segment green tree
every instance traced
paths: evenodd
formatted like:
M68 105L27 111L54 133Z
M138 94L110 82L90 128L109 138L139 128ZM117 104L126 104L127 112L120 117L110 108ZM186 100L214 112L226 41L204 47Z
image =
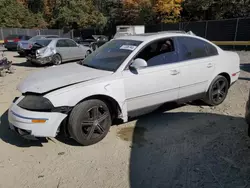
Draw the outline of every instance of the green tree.
M35 15L30 12L23 4L15 0L0 0L0 27L12 27L31 28L36 28L45 27L46 24L45 24L41 15Z
M220 19L235 18L242 17L246 17L250 16L250 0L213 0L209 1L205 0L185 0L183 4L184 11L183 13L183 17L184 19L193 20L203 20Z
M107 20L106 19L103 15L103 14L98 11L91 0L72 0L68 1L66 0L58 0L56 4L53 13L53 17L52 24L60 28L77 28L75 27L86 28L92 27L99 28L103 28L105 25Z

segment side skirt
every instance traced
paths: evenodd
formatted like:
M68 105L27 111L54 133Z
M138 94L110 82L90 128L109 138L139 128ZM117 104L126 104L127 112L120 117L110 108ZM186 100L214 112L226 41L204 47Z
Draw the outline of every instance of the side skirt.
M201 94L197 94L190 96L179 99L176 101L168 101L168 102L156 105L143 108L131 111L128 112L128 116L129 118L133 118L150 113L155 111L162 107L163 107L164 110L167 111L175 108L178 107L183 104L197 100L200 100L204 98L206 94L207 93L199 93ZM174 106L173 108L173 104L175 104Z

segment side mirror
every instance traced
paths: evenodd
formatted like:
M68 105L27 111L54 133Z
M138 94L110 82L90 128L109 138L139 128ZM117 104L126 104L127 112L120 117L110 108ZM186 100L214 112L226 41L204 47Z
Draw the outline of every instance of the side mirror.
M136 58L130 66L132 68L139 69L147 67L147 63L144 59L138 58L137 59Z

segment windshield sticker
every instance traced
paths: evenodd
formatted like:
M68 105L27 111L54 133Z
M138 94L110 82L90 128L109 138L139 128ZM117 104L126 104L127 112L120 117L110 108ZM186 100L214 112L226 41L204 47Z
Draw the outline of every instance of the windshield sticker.
M137 46L129 45L123 45L119 48L121 49L134 51L135 50Z

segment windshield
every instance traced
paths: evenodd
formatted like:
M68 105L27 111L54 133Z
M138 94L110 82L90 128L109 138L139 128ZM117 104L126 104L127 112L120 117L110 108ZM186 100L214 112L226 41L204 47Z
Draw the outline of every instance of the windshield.
M99 48L87 57L84 61L83 65L86 66L98 69L104 70L111 71L115 72L127 57L142 43L141 41L127 40L112 40Z
M36 44L44 47L50 44L51 40L38 40L34 43Z

